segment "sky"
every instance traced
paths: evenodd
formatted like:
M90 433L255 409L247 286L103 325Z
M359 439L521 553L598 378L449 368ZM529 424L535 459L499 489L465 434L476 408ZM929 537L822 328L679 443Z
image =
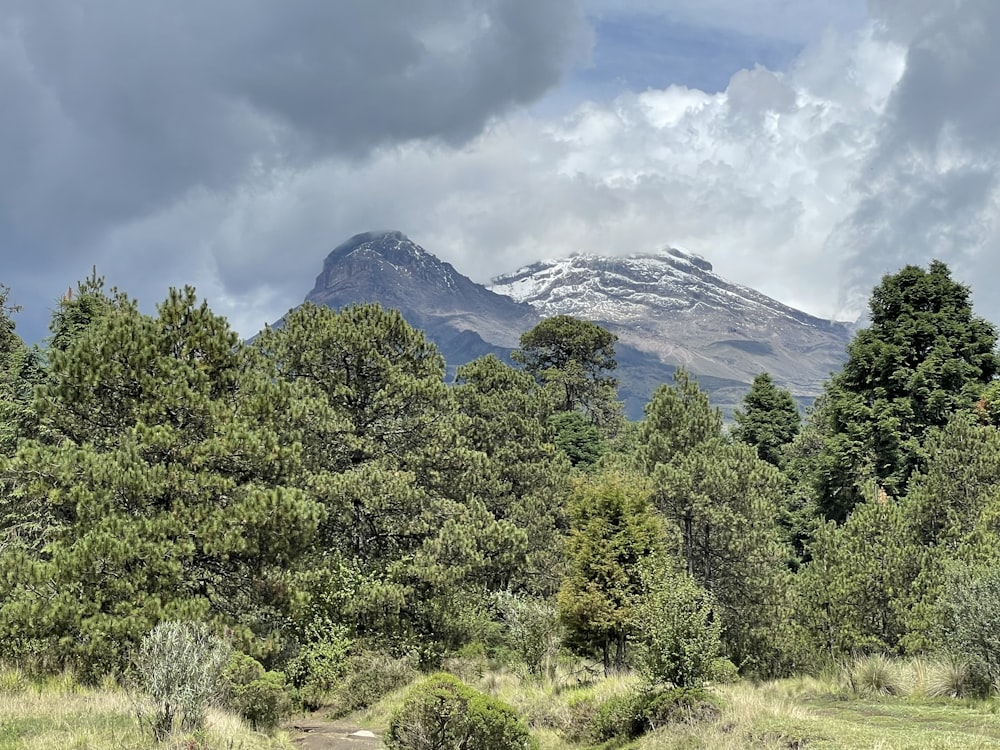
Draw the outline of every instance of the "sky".
M976 313L1000 323L1000 298L992 289L1000 261L1000 44L1000 3L990 0L359 0L218 0L188 4L169 0L0 0L0 282L9 287L20 335L40 342L57 299L94 269L152 312L171 286L191 284L246 337L304 300L331 249L358 232L396 228L479 283L537 260L582 252L617 255L675 247L707 257L719 274L818 316L854 320L882 275L938 258L973 290Z

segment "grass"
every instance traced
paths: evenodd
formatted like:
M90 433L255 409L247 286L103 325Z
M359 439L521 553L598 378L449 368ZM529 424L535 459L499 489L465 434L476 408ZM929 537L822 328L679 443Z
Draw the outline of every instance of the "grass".
M753 747L763 750L915 750L1000 748L1000 703L996 700L947 697L961 677L962 664L916 659L876 665L876 673L891 673L894 695L881 689L881 676L862 684L850 678L848 669L871 669L858 661L841 671L817 677L801 677L758 684L743 682L712 687L722 706L721 715L707 722L669 726L628 744L601 746L632 750L734 750ZM211 711L206 730L195 735L177 735L158 747L136 722L133 698L116 687L82 688L67 673L36 683L16 670L0 668L0 750L53 750L93 748L156 748L160 750L289 750L295 746L281 731L273 737L254 732L232 714ZM587 727L597 705L640 686L636 677L595 677L565 664L551 680L531 679L516 671L485 664L464 670L455 665L471 686L505 700L526 718L542 750L588 748ZM403 703L407 688L400 689L344 721L384 732L394 711Z
M1000 748L1000 706L997 701L947 697L962 666L943 661L857 661L840 672L816 677L801 677L758 684L742 682L712 688L723 706L720 717L700 724L670 726L627 744L599 746L633 750L741 750L748 747L763 750L915 750ZM494 668L466 670L466 682L511 704L526 718L542 750L594 747L585 741L587 723L594 707L613 696L639 687L635 677L583 680L564 669L551 681L531 680L514 671ZM404 688L354 718L377 731L386 726L394 709L403 701Z
M124 691L107 685L100 688L81 688L68 673L41 681L31 681L15 669L0 667L0 750L39 750L128 749L155 748L162 750L272 750L293 748L286 734L280 733L272 737L251 731L240 719L227 712L213 710L209 712L205 730L192 735L176 735L167 742L157 745L149 733L139 728L133 698Z

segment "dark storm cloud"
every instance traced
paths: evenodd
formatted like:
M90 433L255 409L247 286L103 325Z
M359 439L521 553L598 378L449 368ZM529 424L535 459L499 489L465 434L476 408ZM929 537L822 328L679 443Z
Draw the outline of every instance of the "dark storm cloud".
M883 273L893 272L906 263L925 264L934 257L948 262L959 276L971 282L996 269L997 171L1000 166L1000 80L995 76L1000 63L1000 50L994 42L1000 33L1000 5L992 0L953 0L915 5L909 0L873 0L872 9L890 38L907 44L906 68L889 101L876 146L860 175L859 188L864 195L856 210L829 239L830 249L848 252L844 272L846 305L856 307ZM985 310L995 318L1000 310L995 303Z
M214 0L210 2L107 0L91 3L68 0L0 0L0 248L4 257L3 280L14 286L25 269L96 251L107 232L161 212L197 191L226 192L284 169L304 167L327 157L359 161L378 147L424 138L457 145L476 135L492 117L538 98L556 83L586 48L586 33L576 0L382 0L332 1Z

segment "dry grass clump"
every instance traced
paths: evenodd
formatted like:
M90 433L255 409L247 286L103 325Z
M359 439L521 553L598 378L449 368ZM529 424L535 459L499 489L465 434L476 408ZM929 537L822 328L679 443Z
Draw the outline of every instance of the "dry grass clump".
M247 750L291 749L293 745L284 732L271 737L251 731L239 717L216 708L208 709L203 729L196 733L178 733L157 745L148 732L141 728L136 718L134 697L118 687L89 688L80 685L68 671L36 681L28 678L17 668L0 666L0 747L29 750L63 750L67 748L111 748L179 750L197 747L201 750L225 750L238 747Z
M866 656L858 657L843 666L843 678L847 687L853 694L861 696L891 696L903 694L903 682L898 665L892 658L884 654L873 654Z

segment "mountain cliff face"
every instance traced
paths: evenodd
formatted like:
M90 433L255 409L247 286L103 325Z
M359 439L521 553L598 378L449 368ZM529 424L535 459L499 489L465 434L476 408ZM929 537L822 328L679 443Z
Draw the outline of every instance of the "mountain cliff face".
M703 376L748 383L764 370L795 394L809 399L819 394L823 381L842 365L851 332L849 325L817 318L780 303L752 289L731 283L714 273L710 262L671 248L660 253L611 258L584 255L562 260L541 262L493 280L491 290L530 304L544 316L567 314L594 320L618 335L620 342Z
M533 327L541 318L529 304L516 302L473 282L398 231L360 233L334 249L328 256L307 301L337 309L354 303L377 302L384 307L398 309L410 324L422 329L440 348L451 368L491 352L503 358L517 346L521 333Z
M678 364L695 373L716 404L728 413L740 403L754 376L765 370L804 402L818 395L823 381L842 365L851 331L847 325L815 318L716 275L707 260L672 249L661 253L614 258L583 256L534 264L494 280L491 288L478 285L398 232L372 232L357 235L331 251L307 301L336 308L362 302L375 302L401 311L405 318L438 345L450 368L491 352L506 361L521 335L546 316L568 314L597 322L618 335L620 393L630 418L641 418L642 408L657 385L670 381Z

